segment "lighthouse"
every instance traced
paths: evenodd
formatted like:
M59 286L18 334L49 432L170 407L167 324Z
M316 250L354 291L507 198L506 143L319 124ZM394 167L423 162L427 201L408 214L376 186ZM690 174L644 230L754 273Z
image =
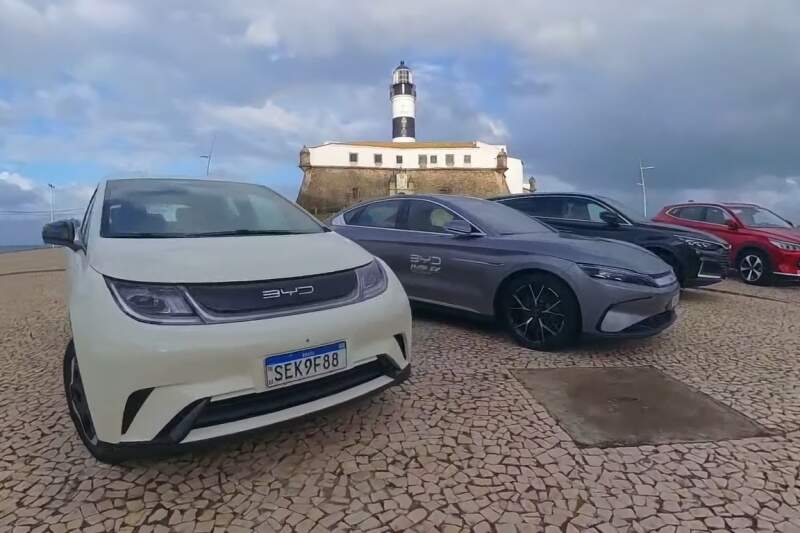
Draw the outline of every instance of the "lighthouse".
M392 132L393 142L415 142L415 114L416 92L411 71L402 60L399 65L393 72L390 90L390 98L392 109Z

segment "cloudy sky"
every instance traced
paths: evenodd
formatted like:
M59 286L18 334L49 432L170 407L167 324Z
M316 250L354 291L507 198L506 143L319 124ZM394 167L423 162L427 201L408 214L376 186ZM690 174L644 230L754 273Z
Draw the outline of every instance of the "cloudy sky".
M48 182L56 185L56 209L82 208L95 183L107 175L154 174L203 175L206 162L199 157L217 137L212 173L265 183L293 199L302 176L296 162L300 146L330 140L387 139L391 133L388 81L392 70L402 58L415 70L418 89L417 136L422 140L479 140L505 142L544 190L574 189L605 193L639 207L638 164L640 157L656 167L649 175L650 211L678 200L747 200L762 203L800 222L800 3L795 0L748 1L636 0L569 2L517 0L495 3L461 0L323 0L309 3L301 0L184 0L0 0L0 216L0 244L36 242L43 215L8 214L15 211L48 211Z

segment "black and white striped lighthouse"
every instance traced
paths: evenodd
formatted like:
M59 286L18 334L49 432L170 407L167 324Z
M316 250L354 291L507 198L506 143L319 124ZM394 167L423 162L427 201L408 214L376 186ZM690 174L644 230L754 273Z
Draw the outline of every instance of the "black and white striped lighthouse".
M402 60L399 66L394 70L390 90L390 97L392 108L393 142L415 142L415 111L416 91L411 71Z

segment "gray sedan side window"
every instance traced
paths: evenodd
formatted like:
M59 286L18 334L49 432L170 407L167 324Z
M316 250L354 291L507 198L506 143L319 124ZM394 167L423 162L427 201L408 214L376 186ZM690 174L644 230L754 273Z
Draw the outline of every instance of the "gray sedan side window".
M393 200L378 202L367 205L360 209L349 218L345 216L347 223L351 225L372 227L385 228L396 228L399 214L402 205L401 201Z
M411 200L409 205L405 229L413 231L418 231L436 233L446 233L444 228L446 224L454 220L463 220L463 218L446 208L436 203L420 200Z

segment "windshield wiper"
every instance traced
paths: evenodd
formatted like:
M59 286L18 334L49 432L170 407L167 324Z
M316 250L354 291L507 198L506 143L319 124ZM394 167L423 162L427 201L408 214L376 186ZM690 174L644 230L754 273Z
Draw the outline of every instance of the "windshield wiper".
M164 239L175 238L183 238L192 236L191 234L181 233L156 233L148 232L126 233L123 232L119 233L115 233L108 236L114 238L160 238Z
M301 232L289 230L262 230L240 229L233 230L212 232L191 233L191 236L196 237L206 237L229 236L244 236L267 235L288 235L305 234L309 232Z

